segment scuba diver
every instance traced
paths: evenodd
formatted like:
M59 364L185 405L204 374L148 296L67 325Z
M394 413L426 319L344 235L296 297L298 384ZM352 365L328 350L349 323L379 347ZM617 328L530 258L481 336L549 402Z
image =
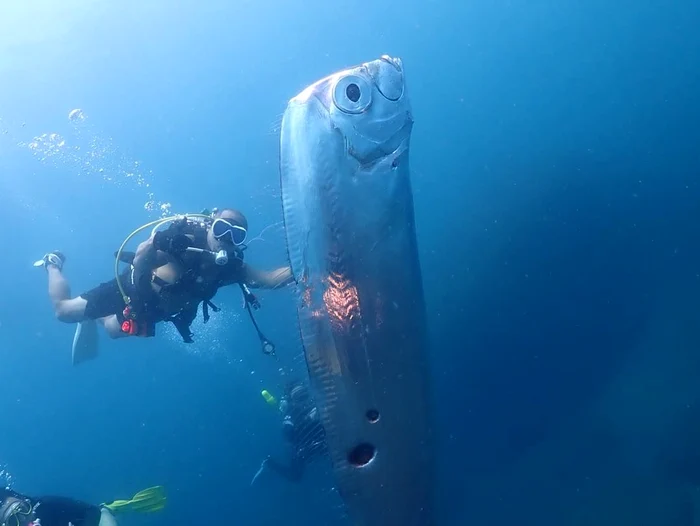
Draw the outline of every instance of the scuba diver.
M327 450L324 429L320 421L319 415L308 388L302 382L294 381L286 385L285 392L279 403L279 411L283 415L282 428L284 438L291 446L291 454L288 463L281 462L270 456L263 461L260 468L251 481L251 486L265 470L269 469L291 482L297 482L301 480L306 466L315 458L325 454Z
M108 504L95 505L70 498L58 496L52 496L30 497L6 488L0 488L0 526L118 526L114 515L123 512L138 512L145 513L158 511L164 508L167 500L164 490L160 485L137 492L131 500L118 500Z
M154 221L138 229L129 236L116 254L115 278L76 297L71 297L70 285L62 272L66 259L58 250L47 254L34 265L43 266L48 273L48 292L57 318L64 323L78 323L73 344L73 363L96 356L97 334L94 321L99 321L111 338L130 336L154 337L156 324L163 321L172 322L185 342L193 342L190 326L196 317L201 302L205 323L209 318L209 309L220 310L210 302L220 287L238 283L244 295L245 304L266 353L274 354L274 347L260 332L250 308L258 309L259 304L249 288L277 289L293 282L291 268L284 267L269 272L258 270L243 262L248 225L246 217L239 211L226 208L209 214L191 214ZM123 247L136 234L155 224L150 237L139 245L135 253L123 251ZM128 263L129 269L120 273L118 268L120 262ZM157 230L160 225L171 223L167 229Z

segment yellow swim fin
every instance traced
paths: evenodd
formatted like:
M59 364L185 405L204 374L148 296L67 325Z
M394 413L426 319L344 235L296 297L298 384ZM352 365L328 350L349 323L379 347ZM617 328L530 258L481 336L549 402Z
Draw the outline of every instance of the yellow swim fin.
M129 500L116 500L109 504L101 504L114 513L131 512L148 513L162 510L165 506L167 499L163 486L154 486L138 492Z

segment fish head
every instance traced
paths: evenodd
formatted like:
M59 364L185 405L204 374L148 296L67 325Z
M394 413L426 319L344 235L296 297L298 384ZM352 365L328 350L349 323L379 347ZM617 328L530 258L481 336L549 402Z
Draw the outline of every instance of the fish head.
M400 58L395 58L385 55L380 58L336 73L317 82L298 95L299 100L317 99L332 129L337 132L337 137L342 143L347 156L356 160L360 166L369 167L386 158L407 150L413 122L409 100L407 96L403 64Z

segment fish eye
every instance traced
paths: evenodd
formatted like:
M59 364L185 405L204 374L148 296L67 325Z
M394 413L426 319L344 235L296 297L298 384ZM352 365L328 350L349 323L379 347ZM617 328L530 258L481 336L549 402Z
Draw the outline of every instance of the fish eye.
M352 83L347 86L346 91L346 96L353 102L358 102L360 98L361 94L359 87L354 83Z
M340 78L336 83L333 93L333 101L336 107L342 112L352 114L359 114L366 110L370 105L372 101L372 88L369 82L365 78L352 74Z

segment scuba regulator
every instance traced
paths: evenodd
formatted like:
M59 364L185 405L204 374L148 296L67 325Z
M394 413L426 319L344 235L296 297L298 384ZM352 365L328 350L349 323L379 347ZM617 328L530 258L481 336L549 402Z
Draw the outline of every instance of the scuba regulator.
M214 259L216 265L223 266L227 265L229 260L227 250L220 250L217 252L209 251L209 250L192 247L188 247L185 251L211 255Z
M227 265L229 260L227 251L222 249L217 252L206 251L214 257L215 264L222 266ZM210 218L214 218L219 209L215 207L210 210L205 208L201 211L201 215L207 216ZM191 251L200 251L194 249Z

